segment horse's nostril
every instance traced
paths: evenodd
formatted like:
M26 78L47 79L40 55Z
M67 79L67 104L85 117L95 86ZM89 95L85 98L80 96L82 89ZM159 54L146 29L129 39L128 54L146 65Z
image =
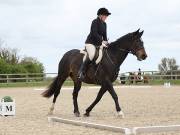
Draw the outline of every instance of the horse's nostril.
M143 60L147 58L147 55L143 54L142 57Z

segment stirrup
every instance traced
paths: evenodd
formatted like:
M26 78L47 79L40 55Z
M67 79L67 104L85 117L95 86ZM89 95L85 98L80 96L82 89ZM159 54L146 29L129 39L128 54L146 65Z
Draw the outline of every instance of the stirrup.
M78 79L83 80L85 76L84 75L82 71L79 75L78 73Z

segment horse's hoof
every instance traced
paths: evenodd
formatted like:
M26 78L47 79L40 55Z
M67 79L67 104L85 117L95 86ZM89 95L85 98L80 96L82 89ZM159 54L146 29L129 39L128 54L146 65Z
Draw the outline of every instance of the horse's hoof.
M48 115L53 115L53 111L51 109L48 113Z
M75 112L74 114L76 117L80 117L80 113L79 112Z
M89 117L90 115L90 114L86 112L84 115L84 117Z
M122 111L118 111L120 112L117 112L117 117L124 119L123 118L125 117L123 112Z

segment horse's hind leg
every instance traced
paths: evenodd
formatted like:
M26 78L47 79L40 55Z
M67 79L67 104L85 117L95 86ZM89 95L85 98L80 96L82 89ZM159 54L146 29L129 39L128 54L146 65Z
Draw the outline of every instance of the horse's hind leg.
M74 111L74 115L77 117L81 116L80 115L78 104L77 100L79 91L80 91L82 83L81 81L74 81L74 88L73 92L72 96L73 94L73 99Z
M48 115L52 115L53 113L56 101L57 98L60 92L62 86L67 77L68 76L60 76L57 81L56 84L56 86L54 87L58 88L54 93L53 102L50 108L50 110L48 114Z

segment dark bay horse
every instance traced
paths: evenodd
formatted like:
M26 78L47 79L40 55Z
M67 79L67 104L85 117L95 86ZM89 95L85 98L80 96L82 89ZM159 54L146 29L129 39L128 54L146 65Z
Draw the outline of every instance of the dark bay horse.
M124 116L123 112L122 112L118 101L118 97L114 89L112 84L116 79L118 76L118 74L120 66L126 58L129 53L131 53L136 56L138 60L145 60L147 56L141 37L144 31L140 32L139 29L137 31L130 33L129 33L125 35L113 42L109 44L109 47L104 49L104 53L103 57L101 61L98 65L93 64L90 64L88 68L84 79L83 82L90 84L96 84L101 86L96 98L92 104L87 108L85 113L84 116L89 116L91 111L100 100L106 91L108 91L111 95L115 103L116 110L119 116L123 117ZM60 92L61 87L66 79L70 76L72 79L74 83L74 89L72 95L73 95L74 113L76 117L80 116L80 114L77 100L78 94L81 88L82 81L78 79L78 71L82 62L83 58L83 54L80 53L80 50L74 49L65 53L61 60L59 64L58 74L57 76L47 90L42 93L43 96L48 98L54 95L53 102L52 106L51 106L49 114L52 114L53 112L56 99Z

